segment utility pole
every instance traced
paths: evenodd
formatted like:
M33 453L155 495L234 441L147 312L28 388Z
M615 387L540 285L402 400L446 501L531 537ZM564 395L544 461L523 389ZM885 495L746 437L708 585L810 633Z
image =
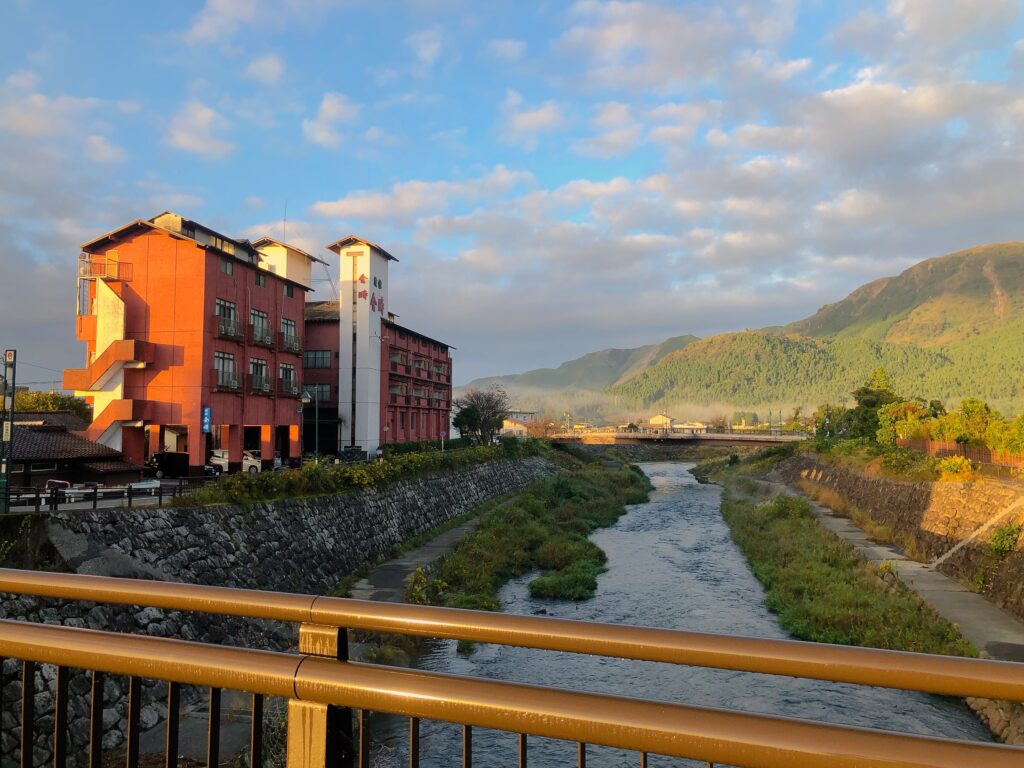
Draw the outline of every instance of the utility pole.
M3 374L0 378L2 385L0 389L1 404L0 413L0 446L7 446L3 457L0 461L0 507L0 512L5 513L9 512L10 492L10 477L13 460L13 438L14 400L16 392L16 350L10 349L4 352L3 367Z

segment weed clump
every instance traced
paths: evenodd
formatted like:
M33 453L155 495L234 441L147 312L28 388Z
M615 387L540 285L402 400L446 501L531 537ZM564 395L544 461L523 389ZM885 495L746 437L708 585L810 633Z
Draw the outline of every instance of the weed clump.
M516 500L484 516L476 530L464 538L453 552L442 558L430 574L416 574L409 597L418 602L461 608L499 610L497 591L508 579L536 570L544 572L528 584L532 597L577 600L592 598L606 560L605 552L586 538L592 530L614 523L624 511L625 505L645 502L651 486L645 475L630 466L611 470L595 463L578 464L552 478L537 482Z
M766 589L766 606L777 615L782 626L800 640L975 657L976 652L953 625L940 616L895 578L869 564L854 549L817 523L806 500L783 495L761 504L726 497L721 510L735 540L744 553L754 574Z

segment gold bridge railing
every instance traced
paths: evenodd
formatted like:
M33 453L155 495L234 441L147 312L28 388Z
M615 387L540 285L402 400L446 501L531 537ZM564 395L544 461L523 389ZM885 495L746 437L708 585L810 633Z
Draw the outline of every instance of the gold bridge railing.
M0 621L0 656L22 660L21 765L32 766L35 713L32 681L40 663L57 667L54 703L54 765L67 764L68 676L72 668L92 671L89 765L100 766L103 731L103 675L128 677L127 766L138 765L141 679L168 682L167 766L176 765L181 685L205 686L211 689L207 765L218 765L220 690L229 688L254 694L250 761L262 764L264 696L288 699L287 766L370 766L369 711L409 717L410 766L419 766L419 726L422 718L463 725L462 766L471 766L474 727L519 733L518 755L508 760L526 767L529 735L576 742L579 765L585 766L588 743L639 752L638 765L645 766L650 753L753 768L897 768L1007 768L1024 766L1024 749L819 723L809 721L347 662L347 630L356 629L444 638L834 681L943 694L1024 701L1024 664L636 627L409 605L171 583L0 569L0 593L132 605L299 623L297 655L16 621Z

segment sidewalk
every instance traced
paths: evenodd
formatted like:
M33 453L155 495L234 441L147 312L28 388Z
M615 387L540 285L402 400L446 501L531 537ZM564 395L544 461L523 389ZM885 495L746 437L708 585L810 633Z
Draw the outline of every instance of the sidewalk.
M1024 662L1024 623L1006 611L997 607L978 594L972 592L957 581L939 572L929 565L912 560L892 545L873 542L848 518L840 516L787 485L777 482L757 480L773 496L783 493L802 497L808 501L814 514L823 525L852 546L872 563L889 562L902 582L912 589L944 618L957 625L961 633L985 656L1000 660Z

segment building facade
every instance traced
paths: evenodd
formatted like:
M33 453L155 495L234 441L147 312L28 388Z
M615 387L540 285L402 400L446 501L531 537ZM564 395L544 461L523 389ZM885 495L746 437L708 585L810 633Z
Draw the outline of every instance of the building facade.
M326 247L340 256L340 300L308 303L306 309L307 354L305 359L307 388L320 402L306 405L304 449L312 451L318 438L321 454L356 449L372 455L384 444L422 440L437 440L447 435L451 408L451 365L450 346L397 324L389 311L388 268L397 259L378 245L351 235Z
M86 368L64 371L64 386L93 403L94 420L85 436L124 453L125 460L141 463L156 452L188 453L189 472L199 474L214 449L227 449L231 468L241 467L242 450L259 451L265 468L272 467L276 452L285 463L300 458L300 438L305 294L310 288L312 263L319 260L296 248L268 238L253 242L230 238L171 212L146 220L137 220L84 244L79 262L76 334L86 345Z

